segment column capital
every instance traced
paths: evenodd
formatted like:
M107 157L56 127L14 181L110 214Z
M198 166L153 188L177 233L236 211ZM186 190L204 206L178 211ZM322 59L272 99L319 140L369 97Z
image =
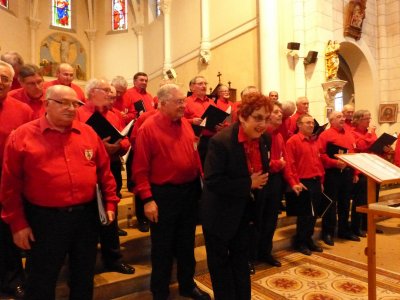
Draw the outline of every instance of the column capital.
M89 41L94 41L96 36L97 30L95 29L86 29L85 32Z
M170 14L170 12L171 4L172 0L162 0L160 3L160 8L164 15L166 14Z
M135 24L132 28L137 36L140 36L138 35L142 36L143 35L144 25L145 24Z
M28 17L28 23L31 29L36 30L38 29L41 23L41 20L39 19Z

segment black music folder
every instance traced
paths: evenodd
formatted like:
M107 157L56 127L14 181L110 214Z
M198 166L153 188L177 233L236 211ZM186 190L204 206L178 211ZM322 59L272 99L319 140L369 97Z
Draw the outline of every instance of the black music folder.
M385 133L384 133L370 146L369 151L379 155L383 154L384 152L383 148L386 146L390 146L398 139L392 135Z
M333 159L337 159L335 156L335 154L346 154L348 151L348 149L344 147L339 146L332 143L327 143L326 149L326 153L329 157Z
M215 130L215 126L223 122L230 114L222 110L215 106L211 105L208 106L208 107L201 117L203 120L206 119L205 128L209 129L210 130Z
M92 115L86 122L86 124L90 125L96 132L100 137L102 139L109 137L111 137L109 143L113 144L114 143L118 140L126 136L131 128L132 128L133 123L133 119L121 132L116 128L100 113L96 111L92 114Z
M314 124L313 135L315 135L317 137L325 130L329 123L326 123L320 126L316 120L314 118Z
M143 100L139 99L141 100L139 100L133 103L135 110L138 114L138 115L142 112L146 112L146 111Z
M206 127L199 125L191 124L192 128L194 132L195 136L200 137L200 136L202 132L202 130Z
M314 211L312 205L310 194L311 193L307 190L303 189L298 196L294 191L290 191L285 193L286 205L286 212L287 216L310 216L314 215Z

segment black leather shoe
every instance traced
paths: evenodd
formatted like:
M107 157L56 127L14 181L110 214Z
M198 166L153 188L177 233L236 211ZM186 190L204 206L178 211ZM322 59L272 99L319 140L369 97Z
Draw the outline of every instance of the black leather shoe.
M334 246L334 242L332 236L328 234L324 235L323 235L322 239L324 243L330 246Z
M201 288L195 287L192 291L186 292L180 292L180 294L181 296L190 298L198 300L211 300L211 297L205 292L200 289Z
M343 234L338 234L338 236L339 238L348 240L353 241L360 241L360 238L359 237L352 233L347 233Z
M248 265L250 274L253 275L256 273L254 263L250 261L249 260Z
M354 234L359 237L366 237L366 232L362 230L354 230Z
M385 233L382 231L384 230L379 229L376 229L376 233L381 234Z
M309 244L307 245L309 249L313 252L323 252L323 249L319 246L314 243L315 242L309 242L311 243L307 243Z
M149 232L149 223L147 222L139 222L138 225L138 230L142 232Z
M15 289L14 290L14 295L16 299L23 299L25 294L25 291L22 285L17 285Z
M310 249L305 245L301 245L299 246L298 246L294 249L297 251L305 255L310 256L312 254Z
M134 274L135 272L135 268L127 264L123 263L116 263L110 266L106 266L106 269L109 271L116 272L124 274Z
M264 262L272 266L279 267L283 266L282 265L281 262L280 262L277 260L271 255L267 256L266 256L259 259L262 262Z
M118 231L118 236L127 236L128 234L126 231L119 228Z

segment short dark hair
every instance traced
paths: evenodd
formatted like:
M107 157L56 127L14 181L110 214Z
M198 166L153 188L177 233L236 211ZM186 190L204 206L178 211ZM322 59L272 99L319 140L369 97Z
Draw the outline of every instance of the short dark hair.
M38 66L31 64L26 64L22 66L19 73L19 79L22 80L30 76L36 75L36 74L41 76L42 77L41 71Z
M133 80L136 80L139 76L143 76L148 77L148 75L146 73L142 72L138 72L134 75Z

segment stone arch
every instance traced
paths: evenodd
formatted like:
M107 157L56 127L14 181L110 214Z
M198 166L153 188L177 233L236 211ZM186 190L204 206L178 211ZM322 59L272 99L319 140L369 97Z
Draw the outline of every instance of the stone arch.
M44 76L55 76L58 67L60 63L68 63L73 66L75 73L75 78L79 80L86 80L87 68L87 63L86 52L83 46L77 39L70 35L65 33L54 33L49 35L44 39L42 40L40 48L40 67Z

